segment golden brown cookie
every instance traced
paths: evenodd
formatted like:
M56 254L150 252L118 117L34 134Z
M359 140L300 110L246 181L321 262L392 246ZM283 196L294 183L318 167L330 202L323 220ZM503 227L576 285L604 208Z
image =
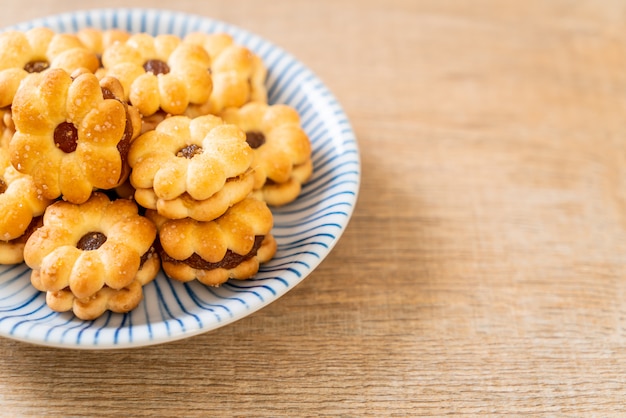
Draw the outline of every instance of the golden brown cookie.
M260 264L269 261L276 252L276 242L271 233L273 222L272 214L265 203L253 198L247 198L233 206L222 216L210 222L200 222L188 218L176 220L171 220L159 215L154 211L147 211L146 215L157 225L161 250L160 254L164 271L170 278L185 282L196 279L205 285L217 286L229 279L247 279L253 277L258 271Z
M80 67L94 73L99 67L99 60L95 53L86 48L74 34L57 33L46 27L37 27L24 32L14 30L0 33L0 108L10 105L20 83L28 74L41 72L51 68L59 68L71 73Z
M117 42L105 49L102 55L102 62L106 74L119 79L124 87L125 99L135 106L143 116L150 116L160 110L166 113L177 115L184 113L189 104L202 105L209 99L212 89L212 78L209 70L211 61L206 51L197 45L183 44L179 38L173 35L160 35L153 37L144 33L131 35L125 42Z
M255 196L274 206L284 205L296 199L301 191L301 186L311 177L313 169L311 157L311 146L309 138L301 127L298 112L293 108L285 104L270 105L255 102L244 105L240 108L228 108L221 115L225 122L235 124L246 133L248 143L254 151L255 189Z
M212 61L211 66L213 89L210 99L205 105L199 105L191 106L187 114L191 116L196 116L202 114L217 114L227 107L240 107L251 101L267 102L267 91L265 85L267 70L261 58L249 49L236 43L232 37L225 33L210 34L198 32L187 34L182 42L202 46L209 54Z
M9 144L11 162L18 171L31 175L39 191L45 198L54 199L60 196L73 203L81 203L87 200L94 189L111 189L124 182L129 172L126 159L130 142L140 133L141 125L139 114L117 98L123 89L115 79L107 78L100 81L93 74L86 72L80 73L74 78L62 69L51 69L43 73L34 74L23 82L16 94L12 108L12 116L16 131Z
M193 119L183 116L173 116L162 121L155 130L146 132L134 141L131 147L128 158L132 171L130 179L132 185L135 189L135 200L145 208L157 210L162 216L173 219L189 217L202 221L209 221L223 214L229 207L245 198L252 190L254 179L250 166L253 156L242 131L234 125L224 124L220 118L212 115L206 115Z
M147 218L138 214L138 206L128 199L111 200L102 193L96 191L89 200L81 204L58 201L48 207L43 215L43 225L28 238L24 250L24 261L32 269L31 280L34 287L47 293L46 301L54 311L72 311L80 319L94 319L108 309L115 312L127 312L136 307L143 296L142 287L157 275L160 264L153 246L156 236L156 226Z
M0 264L15 264L23 261L23 250L25 238L36 224L35 219L43 214L45 209L51 202L39 193L31 177L18 172L11 164L9 159L8 150L0 148Z

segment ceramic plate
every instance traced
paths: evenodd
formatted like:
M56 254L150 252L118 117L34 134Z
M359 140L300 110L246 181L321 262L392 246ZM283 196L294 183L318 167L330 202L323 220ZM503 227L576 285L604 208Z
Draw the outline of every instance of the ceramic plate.
M261 56L268 68L267 84L270 103L286 103L296 108L312 143L314 174L296 201L273 211L275 216L274 234L278 243L278 251L273 260L263 266L254 279L245 281L230 281L217 288L206 287L196 282L184 284L167 279L162 273L144 289L144 301L129 314L106 313L95 321L79 321L71 313L55 313L45 305L45 295L30 286L30 270L24 265L0 266L0 335L30 343L67 348L102 349L137 347L173 341L206 332L239 320L276 300L308 276L332 250L349 222L357 197L360 181L360 160L357 142L349 122L334 96L317 76L290 54L258 36L226 23L199 16L169 11L145 9L98 9L56 15L16 25L10 29L26 30L35 26L47 26L59 32L73 32L87 26L103 29L117 27L133 32L170 33L181 36L193 31L226 32Z

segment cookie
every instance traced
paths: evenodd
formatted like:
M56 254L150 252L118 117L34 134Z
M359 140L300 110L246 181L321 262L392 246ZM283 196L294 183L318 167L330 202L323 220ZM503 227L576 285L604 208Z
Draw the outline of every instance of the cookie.
M97 55L85 47L79 39L74 34L57 33L46 27L37 27L24 32L14 30L0 33L0 107L9 106L21 82L28 74L42 72L52 68L60 68L70 73L81 67L93 73L97 70L100 64Z
M41 216L51 201L43 197L38 191L31 177L18 172L12 165L9 159L8 150L0 147L0 264L15 264L23 261L23 249L27 236L37 224L37 218Z
M207 51L211 58L211 68L213 88L209 101L203 106L191 106L187 113L190 117L204 114L217 114L227 107L240 107L251 101L267 102L267 91L265 85L267 70L261 58L249 49L235 42L230 34L222 33L209 34L198 32L193 32L184 37L183 42L187 44L200 45Z
M301 191L301 187L312 175L313 167L311 156L311 144L307 135L301 127L298 113L294 108L283 104L269 105L257 102L252 102L240 108L228 108L220 115L225 122L234 124L246 133L247 140L254 152L254 160L253 165L255 172L255 196L273 206L278 206L286 204L296 199Z
M153 37L144 33L131 35L125 42L117 42L105 49L101 57L104 73L120 80L124 88L126 100L136 107L143 116L150 116L159 111L175 115L182 114L190 104L202 105L209 99L212 89L212 78L209 70L211 61L207 52L199 46L181 42L180 38L173 35L160 35Z
M99 81L94 74L83 72L74 77L62 69L51 69L43 73L34 74L23 82L17 92L12 107L12 117L16 130L9 144L11 162L18 171L32 176L41 194L47 199L55 199L61 196L71 203L81 203L87 200L94 189L111 189L124 182L130 172L125 159L131 142L141 131L141 121L138 113L117 98L122 92L121 84L111 77Z
M102 193L96 192L85 202L80 204L58 201L49 206L43 216L43 226L34 231L27 241L24 250L24 261L32 269L31 282L35 288L47 293L46 300L52 309L58 311L73 311L76 316L82 319L94 319L106 311L127 312L135 308L143 296L142 287L153 279L159 270L160 262L153 246L156 236L156 227L150 220L138 214L138 207L134 202L124 199L112 201Z
M217 286L230 279L249 279L257 273L260 265L272 259L276 251L276 242L271 233L273 222L272 214L265 203L253 198L247 198L233 206L222 216L212 221L202 222L188 218L176 220L167 219L154 211L147 211L146 216L153 220L157 226L160 246L160 255L164 272L171 278L183 282L195 280L210 286Z
M252 191L254 179L251 167L253 155L242 131L234 125L224 124L220 118L212 115L206 115L193 119L183 116L173 116L162 121L155 130L144 133L133 142L129 153L128 160L132 170L130 177L131 184L135 189L135 199L144 208L156 210L161 215L171 219L191 218L202 221L209 221L223 214L229 207L245 198Z
M10 162L7 150L0 148L0 212L2 215L0 218L0 239L5 241L17 238L23 234L34 217L42 215L47 206L52 202L44 197L37 188L32 178L28 175L20 173L14 168Z

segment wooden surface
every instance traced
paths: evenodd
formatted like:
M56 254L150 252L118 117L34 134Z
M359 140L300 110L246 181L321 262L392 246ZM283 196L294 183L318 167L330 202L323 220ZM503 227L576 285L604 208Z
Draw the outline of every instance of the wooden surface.
M186 11L224 20L256 33L292 52L326 82L346 110L359 140L362 162L362 188L352 222L333 252L311 276L272 305L230 326L186 340L142 349L90 352L46 348L0 339L0 414L8 416L232 416L396 416L483 415L616 416L626 400L626 125L626 4L622 1L377 0L289 1L107 1L106 6L150 6ZM25 0L3 4L1 27L56 12L93 7L103 3L68 0L37 3Z

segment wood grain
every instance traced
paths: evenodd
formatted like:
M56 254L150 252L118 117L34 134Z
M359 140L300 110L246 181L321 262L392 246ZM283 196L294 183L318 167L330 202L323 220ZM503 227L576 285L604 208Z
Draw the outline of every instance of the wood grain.
M626 394L626 35L623 31L626 3L608 0L452 1L367 0L254 2L250 0L154 2L136 1L132 5L178 9L228 21L273 41L294 54L323 79L339 99L350 118L361 146L362 189L350 227L332 253L310 277L274 304L228 327L183 341L135 350L80 352L33 346L5 339L0 340L0 415L12 416L215 416L414 416L475 415L619 416ZM27 0L3 6L1 26L61 11L91 7L83 1L60 0L42 5ZM111 0L107 6L125 6L127 2Z

